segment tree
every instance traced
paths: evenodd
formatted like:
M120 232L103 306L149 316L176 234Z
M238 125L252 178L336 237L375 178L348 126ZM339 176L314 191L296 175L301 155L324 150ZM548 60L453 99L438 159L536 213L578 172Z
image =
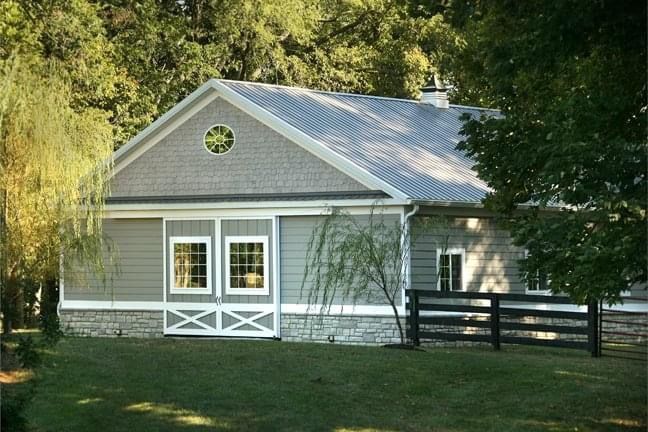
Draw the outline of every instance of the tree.
M112 131L105 113L94 109L74 110L71 90L56 64L47 65L17 57L0 64L0 190L2 194L1 231L0 243L2 254L2 296L3 330L9 332L15 323L20 323L25 294L25 281L45 283L58 277L61 251L93 264L99 272L104 264L101 258L102 241L100 216L107 190L106 179L111 166L107 162L112 151Z
M486 205L502 215L517 244L529 249L529 258L523 264L527 275L535 275L539 271L549 273L553 292L565 292L578 302L602 298L618 302L621 291L647 280L646 233L647 162L646 153L646 2L625 2L623 6L609 1L516 2L508 1L456 2L456 24L466 37L466 45L449 67L459 101L501 108L503 115L468 119L463 129L466 139L458 146L475 159L477 173L494 190L486 198ZM521 204L531 204L536 210L525 213L514 212ZM546 210L553 205L560 206L560 211Z
M309 307L320 306L319 313L324 314L329 312L335 300L351 301L354 306L361 299L371 303L388 304L392 311L402 345L407 341L398 309L399 299L408 282L410 252L420 235L438 230L439 235L431 237L438 240L443 250L447 250L448 234L448 224L445 218L435 217L420 219L410 228L409 223L391 219L374 204L368 216L354 216L333 207L312 232L309 242L304 273L301 286L302 295L307 283L310 285L307 298Z

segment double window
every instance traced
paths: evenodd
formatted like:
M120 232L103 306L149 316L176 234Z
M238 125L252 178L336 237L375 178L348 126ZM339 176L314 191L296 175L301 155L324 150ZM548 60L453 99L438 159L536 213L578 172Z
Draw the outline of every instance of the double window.
M233 295L269 295L269 279L268 236L226 236L225 241L224 257L225 261L224 271L225 293ZM170 294L212 294L212 281L215 276L212 273L212 238L208 236L185 236L181 237L170 237Z
M465 249L458 249L437 249L437 261L438 283L438 289L442 291L460 291L465 290L464 264L465 254Z
M212 290L211 281L211 237L170 237L171 259L170 279L171 287L170 292L177 294L211 294Z

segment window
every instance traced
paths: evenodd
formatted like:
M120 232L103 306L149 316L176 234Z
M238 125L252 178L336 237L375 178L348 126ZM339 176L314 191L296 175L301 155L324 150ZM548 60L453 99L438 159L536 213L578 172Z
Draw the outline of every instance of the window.
M235 142L234 132L228 127L224 125L215 125L207 131L204 137L204 146L210 153L220 155L224 154L230 151Z
M269 295L268 270L268 236L229 236L225 238L226 248L226 293L237 295Z
M464 263L465 249L446 249L445 251L441 249L437 249L438 289L442 291L459 291L464 290Z
M535 277L529 277L527 280L526 290L528 294L550 294L549 281L545 272L537 271ZM525 250L525 260L529 255L528 250Z
M211 285L211 237L170 237L170 271L171 275L170 282L170 292L174 294L211 294L212 290Z

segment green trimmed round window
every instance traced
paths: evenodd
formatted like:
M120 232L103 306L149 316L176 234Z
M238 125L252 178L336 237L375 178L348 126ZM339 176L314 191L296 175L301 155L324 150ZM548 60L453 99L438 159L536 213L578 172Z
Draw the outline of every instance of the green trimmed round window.
M204 139L205 148L211 153L219 155L227 153L233 146L235 142L234 132L228 127L224 125L215 125L206 132Z

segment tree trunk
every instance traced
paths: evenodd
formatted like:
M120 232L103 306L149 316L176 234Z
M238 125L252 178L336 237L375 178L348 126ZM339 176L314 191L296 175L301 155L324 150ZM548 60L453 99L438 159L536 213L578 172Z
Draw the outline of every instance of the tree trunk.
M7 275L3 288L2 297L3 330L3 334L8 334L12 332L15 327L19 327L20 316L22 311L22 305L18 303L20 288L15 273Z
M406 343L404 331L401 324L399 315L398 310L394 302L395 301L390 300L390 306L392 307L397 325L401 342L401 344L405 344Z

